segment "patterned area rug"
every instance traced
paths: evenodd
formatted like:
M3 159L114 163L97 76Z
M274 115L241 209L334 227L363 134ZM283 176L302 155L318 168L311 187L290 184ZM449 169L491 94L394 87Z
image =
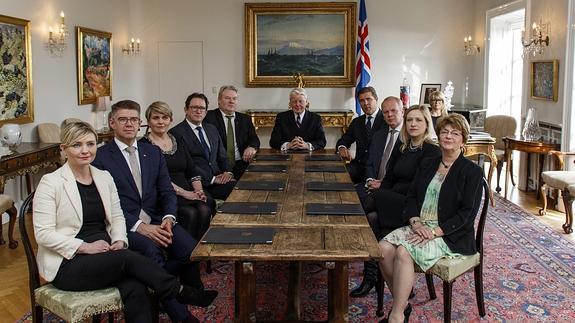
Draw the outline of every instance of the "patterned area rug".
M575 322L575 247L559 233L513 204L496 195L497 206L490 209L487 221L484 244L486 251L484 262L484 286L487 317L479 318L475 300L473 273L468 273L454 283L452 311L452 320L461 322L494 321L501 322L538 321ZM283 262L256 265L258 298L257 319L280 321L285 317L288 266ZM212 264L215 272L202 278L208 288L220 291L220 295L212 305L205 309L189 308L203 322L232 322L234 310L233 289L233 266L229 263L216 263ZM327 271L317 264L309 263L303 266L301 300L302 319L312 321L327 320ZM440 279L435 281L438 299L430 301L423 274L418 276L415 288L416 295L412 302L414 311L411 316L411 322L443 322L442 285ZM349 313L351 322L378 322L375 316L376 294L373 290L366 298L350 299ZM350 290L361 282L362 263L350 264ZM390 293L386 290L385 299L386 313L390 307ZM47 320L57 322L58 318L48 315ZM30 313L20 321L31 321ZM167 316L162 315L161 322L169 322Z

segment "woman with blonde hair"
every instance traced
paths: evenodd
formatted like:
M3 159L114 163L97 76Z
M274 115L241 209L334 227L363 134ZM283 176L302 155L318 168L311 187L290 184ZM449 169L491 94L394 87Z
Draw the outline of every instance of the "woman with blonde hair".
M444 94L440 91L434 91L429 95L430 109L431 116L434 128L437 123L437 120L441 117L448 115L446 106L445 105L445 98Z

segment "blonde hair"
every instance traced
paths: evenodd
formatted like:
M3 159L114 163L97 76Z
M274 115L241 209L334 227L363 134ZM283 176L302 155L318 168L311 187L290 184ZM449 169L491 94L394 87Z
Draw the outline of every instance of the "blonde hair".
M457 130L461 131L463 139L463 143L466 144L469 138L470 128L469 124L465 117L460 114L456 113L452 113L447 116L442 117L438 119L435 130L437 134L440 134L441 130L448 125L450 125Z
M173 113L171 109L168 104L162 101L156 101L149 105L147 109L146 108L145 116L148 122L149 122L151 116L154 112L164 116L168 116L170 117L170 121L173 121Z
M78 122L73 122L69 123L62 128L60 134L60 139L61 145L69 146L75 142L80 138L90 134L94 135L96 142L98 137L96 132L94 128L87 122L80 121Z
M431 101L434 100L440 100L442 101L441 116L446 116L448 115L445 103L446 99L444 94L440 91L434 91L430 93L428 99L431 105Z
M403 126L400 134L400 138L403 143L401 147L402 153L408 147L411 142L411 137L408 133L406 124L407 118L409 113L416 110L421 112L425 120L426 124L426 129L423 135L425 142L433 144L436 144L433 138L437 136L436 135L433 126L431 115L426 105L413 105L405 110L404 117Z

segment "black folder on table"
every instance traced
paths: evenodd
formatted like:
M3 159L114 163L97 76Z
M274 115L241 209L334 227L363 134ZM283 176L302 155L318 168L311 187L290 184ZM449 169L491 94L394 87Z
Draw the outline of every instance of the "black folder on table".
M355 191L355 187L352 183L330 182L310 182L306 183L306 189L312 191Z
M305 160L308 161L340 161L342 160L340 156L336 154L331 154L329 155L309 155L305 157Z
M305 172L322 172L339 173L343 173L347 171L344 165L306 165L305 168Z
M247 214L276 214L277 212L278 204L274 202L224 202L218 209L219 213Z
M291 156L286 154L282 155L275 154L277 155L256 155L254 158L254 160L259 161L287 161L291 159Z
M290 154L309 154L311 151L308 149L287 149L286 152Z
M287 170L287 165L262 165L252 164L251 166L250 164L246 170L248 172L274 172L272 173L286 172Z
M357 215L365 215L363 208L360 204L337 204L329 203L331 204L323 203L306 203L306 215L340 215L344 216Z
M200 243L225 244L272 244L274 235L277 229L273 228L262 227L254 228L232 228L210 227L202 239Z
M235 186L234 188L240 190L256 190L277 191L281 191L285 189L285 182L281 181L246 181L240 180Z

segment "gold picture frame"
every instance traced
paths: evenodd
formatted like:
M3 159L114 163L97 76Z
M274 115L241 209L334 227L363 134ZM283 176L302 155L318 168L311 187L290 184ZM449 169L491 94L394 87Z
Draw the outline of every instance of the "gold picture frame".
M531 62L531 98L541 100L554 101L558 101L558 87L559 61L555 59L556 60L534 61Z
M6 123L29 123L34 121L34 99L33 92L32 69L30 21L23 19L8 16L0 15L0 35L2 42L0 49L0 80L0 126Z
M304 3L245 3L245 79L246 87L295 87L300 80L308 87L355 87L354 65L355 61L356 21L357 2L310 2Z
M78 104L81 105L95 103L98 97L103 96L108 96L112 97L112 33L76 26L77 40L77 50Z

